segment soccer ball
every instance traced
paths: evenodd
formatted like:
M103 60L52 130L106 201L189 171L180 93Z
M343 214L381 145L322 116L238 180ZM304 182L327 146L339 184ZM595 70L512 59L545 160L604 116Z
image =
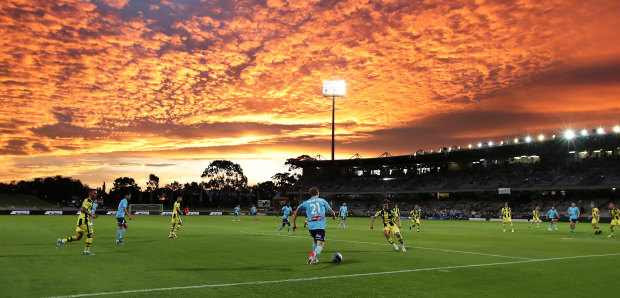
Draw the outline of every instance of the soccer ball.
M342 255L339 253L337 252L333 254L332 258L333 262L338 263L342 261Z

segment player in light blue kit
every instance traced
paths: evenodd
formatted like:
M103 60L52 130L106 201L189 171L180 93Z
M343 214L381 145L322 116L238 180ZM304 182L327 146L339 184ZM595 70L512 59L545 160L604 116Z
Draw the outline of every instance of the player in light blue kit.
M555 224L559 217L557 210L556 211L555 206L552 206L550 210L548 212L548 219L550 223L548 229L550 232L552 226L554 227L557 232L559 230Z
M251 209L251 213L254 219L256 220L258 219L257 216L257 209L255 205L252 205Z
M580 210L577 206L576 208L576 203L573 202L571 205L572 206L568 208L568 210L570 221L570 232L571 234L575 234L575 229L576 223L580 215Z
M292 212L292 207L290 206L290 202L288 202L286 206L285 206L281 209L283 213L282 218L282 224L276 232L277 233L278 233L283 229L285 225L288 225L287 229L289 237L291 235L290 228L289 214Z
M236 218L240 223L240 217L239 219L240 211L240 205L237 205L234 209L234 214L233 221L234 223Z
M96 210L98 206L99 205L97 201L94 201L92 207L91 213L96 214ZM90 222L92 226L94 223L94 218L91 217Z
M124 244L122 237L126 231L128 227L125 218L126 213L130 221L132 219L131 215L127 212L128 202L131 198L131 192L127 192L119 204L116 214L116 218L118 222L118 229L116 239L116 244Z
M293 215L293 233L296 229L296 220L298 211L305 211L308 218L308 229L313 240L313 249L307 262L308 267L309 265L318 263L318 256L322 251L324 246L325 238L326 221L325 212L330 211L334 220L335 220L336 215L327 202L323 199L318 197L319 195L319 189L316 187L311 187L309 191L311 198L300 205L295 211Z
M340 216L342 220L338 225L339 228L341 224L343 227L343 229L346 229L346 218L348 215L348 209L345 202L340 208Z

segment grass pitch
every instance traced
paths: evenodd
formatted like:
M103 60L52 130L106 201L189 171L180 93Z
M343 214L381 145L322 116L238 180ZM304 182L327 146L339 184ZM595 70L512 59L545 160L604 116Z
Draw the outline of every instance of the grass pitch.
M319 264L308 267L306 263L311 247L311 239L303 226L289 237L285 229L277 236L275 232L282 218L264 217L254 220L247 216L234 224L230 216L183 217L184 224L177 239L168 239L169 216L134 216L124 237L125 245L115 245L116 221L113 216L101 216L94 224L93 256L83 256L84 239L55 248L56 238L74 235L76 216L1 216L3 228L0 250L0 297L34 297L96 294L115 297L276 296L290 295L314 297L372 296L409 297L461 297L584 296L614 297L617 271L620 266L620 238L608 238L608 224L602 225L604 235L594 235L588 223L578 223L576 236L568 235L568 223L559 224L560 232L548 232L544 223L539 230L529 230L526 223L515 223L516 233L502 232L501 222L423 221L421 234L408 229L409 219L402 222L408 225L402 229L408 252L394 252L381 233L381 222L376 222L375 230L369 230L370 218L348 218L347 230L335 228L339 221L328 220L326 247L319 258ZM341 252L344 260L339 264L331 263L331 254Z

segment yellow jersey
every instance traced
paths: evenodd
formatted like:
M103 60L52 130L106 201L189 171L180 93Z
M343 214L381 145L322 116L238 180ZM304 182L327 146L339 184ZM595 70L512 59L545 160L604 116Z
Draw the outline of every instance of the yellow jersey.
M413 219L417 219L415 220L419 219L420 213L419 209L413 209L412 211L411 209L410 216Z
M397 220L398 216L395 210L390 210L386 211L382 209L375 214L374 217L378 217L381 216L383 221L384 227L390 225L388 226L393 226L397 225L396 218Z
M533 217L538 218L539 216L539 210L534 210L532 211Z
M596 208L596 207L592 209L592 216L594 220L599 220L600 216L600 212L598 208Z
M81 207L85 209L89 212L92 212L93 202L90 198L87 198L83 200ZM80 212L80 213L78 216L78 220L81 219L89 220L91 216L84 212Z
M609 211L609 212L613 220L620 220L620 209L615 208L610 210Z
M173 216L177 216L179 215L177 210L180 210L181 207L179 206L181 205L180 202L175 202L173 207L173 211L172 216L175 217Z
M502 212L503 217L507 218L511 218L511 208L509 207L504 207L501 212Z

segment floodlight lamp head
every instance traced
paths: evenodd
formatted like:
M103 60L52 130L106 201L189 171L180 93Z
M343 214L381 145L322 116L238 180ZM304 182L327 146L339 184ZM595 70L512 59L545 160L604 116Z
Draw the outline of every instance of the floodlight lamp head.
M342 97L345 95L346 89L345 81L343 80L326 80L324 81L323 82L323 95L326 97Z

